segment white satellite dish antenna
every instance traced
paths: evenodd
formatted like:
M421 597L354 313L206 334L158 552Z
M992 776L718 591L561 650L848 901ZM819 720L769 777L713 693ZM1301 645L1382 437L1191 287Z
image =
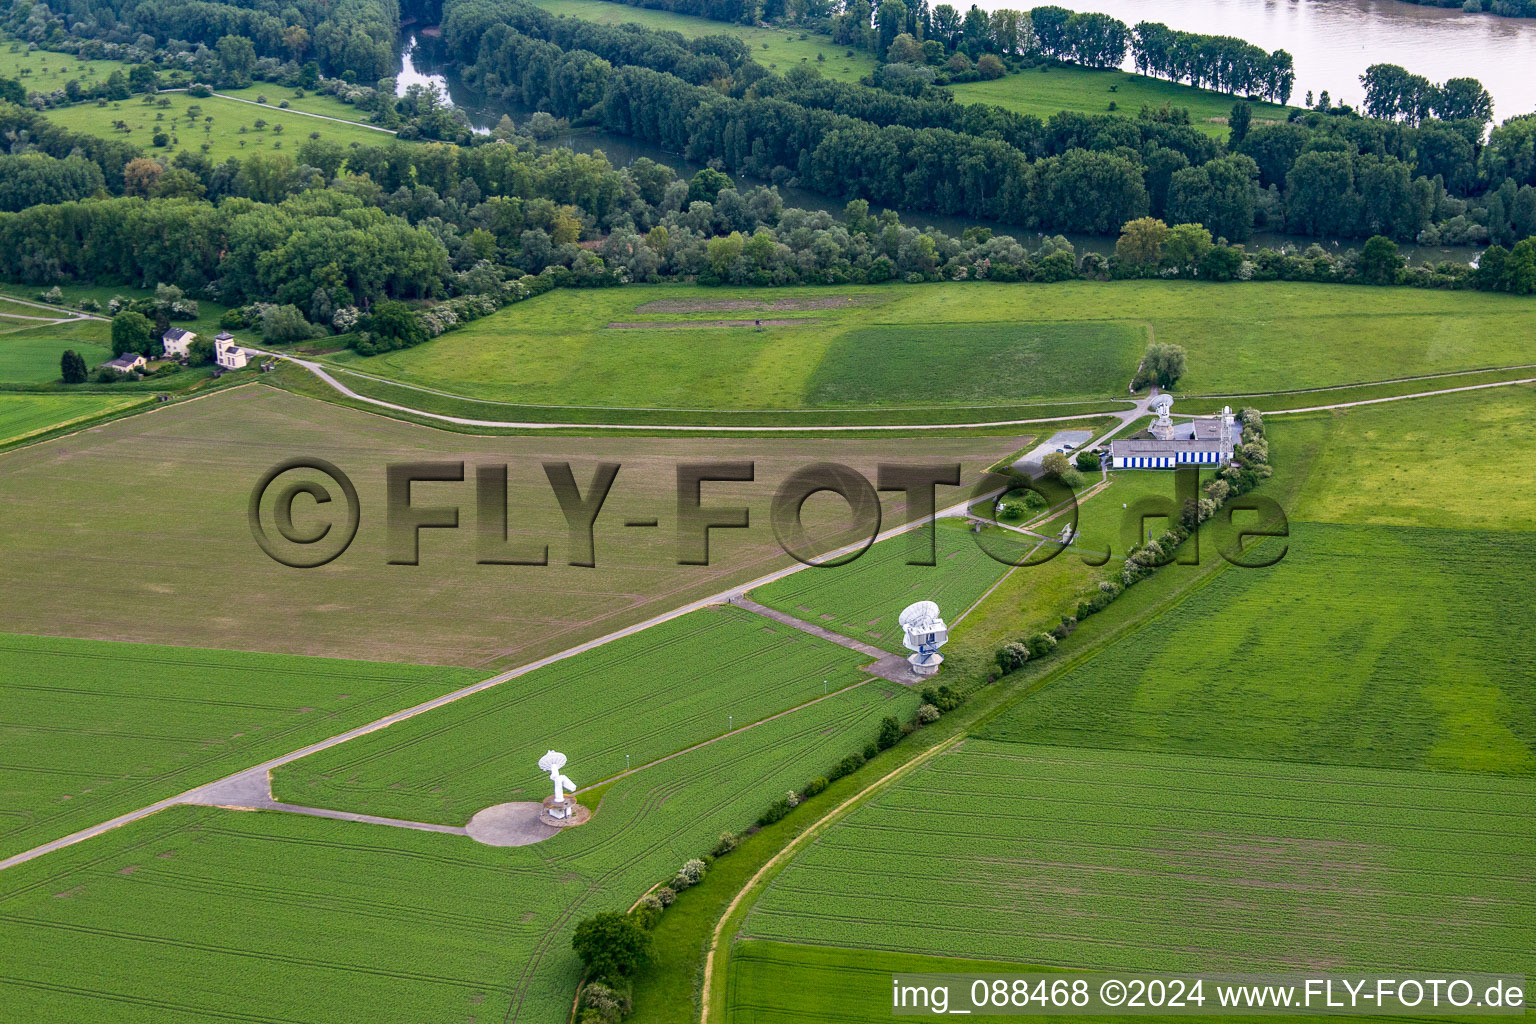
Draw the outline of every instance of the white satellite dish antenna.
M1170 416L1173 400L1170 395L1163 393L1154 398L1149 405L1149 410L1157 414L1157 421L1149 428L1154 437L1165 440L1171 440L1174 436L1174 428Z
M553 817L563 818L568 815L564 791L575 792L576 784L560 772L567 762L566 754L551 749L539 760L538 765L540 769L549 773L550 778L554 785L554 795L550 812Z
M937 649L948 641L947 626L942 618L937 604L931 601L919 601L908 606L898 617L898 621L904 632L904 646L914 652L907 659L914 673L919 676L933 676L944 659Z

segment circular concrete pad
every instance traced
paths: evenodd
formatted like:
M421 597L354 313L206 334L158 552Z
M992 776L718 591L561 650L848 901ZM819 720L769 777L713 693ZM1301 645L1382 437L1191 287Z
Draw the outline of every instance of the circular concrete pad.
M467 824L466 831L469 837L482 844L500 847L512 847L530 845L551 837L559 831L542 822L543 805L535 800L494 805L477 812Z

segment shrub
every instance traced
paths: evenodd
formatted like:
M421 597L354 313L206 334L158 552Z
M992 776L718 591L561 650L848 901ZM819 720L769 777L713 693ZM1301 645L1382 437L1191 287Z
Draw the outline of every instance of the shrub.
M664 908L671 905L675 901L677 893L674 889L669 886L661 886L653 891L653 894Z
M716 845L712 848L711 853L716 858L724 856L734 851L739 843L739 838L733 833L728 831L722 833Z
M929 687L923 689L920 694L923 704L932 705L942 713L946 713L958 707L964 700L962 696L947 685L942 685L936 689Z
M829 784L827 777L817 777L806 784L802 791L804 798L808 799L817 795L826 790Z
M940 712L938 708L931 704L923 704L917 709L916 716L916 720L919 725L927 725L938 721L940 717Z
M877 756L880 749L875 742L870 742L865 745L862 752L865 761L871 760Z
M602 912L580 923L573 934L572 948L582 960L591 978L597 981L619 980L629 976L650 960L653 946L651 938L638 923L628 915L615 912Z
M1038 633L1024 641L1032 658L1038 658L1050 653L1055 648L1057 641L1055 637L1048 633Z
M848 775L859 769L865 762L864 756L859 753L851 753L840 760L833 768L829 774L829 779L833 781Z
M1097 453L1085 450L1077 453L1075 460L1076 468L1083 472L1098 472L1101 467L1101 460Z
M882 719L877 739L877 745L880 750L885 750L895 745L903 736L901 725L897 718L893 716L887 716Z
M617 1024L627 1016L632 1008L631 997L627 988L618 990L601 982L593 981L582 988L579 1021L583 1024Z
M757 824L765 827L781 820L789 814L792 808L787 799L780 798L769 805L758 817Z
M1005 674L1016 670L1028 661L1031 656L1030 648L1025 644L1014 640L1001 645L996 654L996 659L999 669Z
M661 918L662 910L657 900L654 904L645 900L654 900L654 897L646 897L629 912L629 916L644 930L649 931L654 928Z

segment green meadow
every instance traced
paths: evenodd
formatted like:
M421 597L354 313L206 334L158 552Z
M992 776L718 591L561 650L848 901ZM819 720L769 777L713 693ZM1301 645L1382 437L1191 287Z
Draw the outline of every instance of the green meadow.
M958 102L993 104L1022 114L1031 114L1046 119L1061 111L1095 114L1115 113L1135 117L1144 105L1156 108L1166 105L1188 109L1193 125L1223 140L1227 134L1226 120L1239 97L1122 71L1046 65L991 80L957 84L951 87ZM1254 121L1284 121L1292 108L1261 101L1249 101Z
M583 416L602 408L626 416L661 410L887 410L887 416L962 407L976 415L1010 416L1022 404L1122 398L1147 339L1179 344L1188 352L1188 370L1175 393L1230 396L1388 380L1399 377L1529 363L1528 302L1506 295L1274 283L1255 285L1132 280L1114 283L1072 282L1054 285L967 283L761 290L640 285L601 291L557 291L529 300L412 349L364 358L347 351L329 358L339 366L426 391L395 390L388 400L425 406L456 396L505 406L499 418L482 406L477 417L516 419L517 406L566 407Z
M305 658L167 646L0 634L0 745L6 752L0 768L0 859L178 793L474 681L478 674L456 669Z
M73 131L128 141L142 148L149 155L173 155L182 150L203 153L216 162L232 157L246 158L254 154L284 153L296 159L295 150L313 132L344 146L354 143L374 146L391 140L388 134L357 124L342 123L277 108L275 102L267 107L216 96L197 98L182 92L166 92L148 97L137 96L103 106L90 102L45 111L47 118ZM154 144L155 134L164 133L168 139L163 147ZM200 110L189 118L188 110L195 106Z
M651 29L678 32L690 38L706 35L730 35L742 39L750 48L756 62L781 74L798 65L813 65L827 78L844 81L855 81L873 70L876 62L868 53L834 45L830 38L796 29L778 29L747 26L600 0L532 0L538 5L553 13L602 24L635 23Z
M61 380L60 358L65 349L72 349L81 354L91 371L112 357L109 338L109 325L104 321L82 320L53 324L17 319L13 330L0 329L0 382L19 384L45 384ZM47 316L46 311L0 301L0 310L26 310L25 316Z

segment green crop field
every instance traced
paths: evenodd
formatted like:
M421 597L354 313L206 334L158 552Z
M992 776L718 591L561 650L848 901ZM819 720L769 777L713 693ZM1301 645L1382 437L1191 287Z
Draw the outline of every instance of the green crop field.
M711 606L491 688L445 708L280 768L273 773L274 792L280 800L421 821L463 824L480 809L503 800L541 798L548 781L535 762L551 746L568 754L585 787L666 755L755 722L861 680L857 667L871 659L740 609Z
M1123 397L1146 338L1185 347L1189 369L1176 390L1189 394L1234 395L1385 380L1406 376L1529 363L1528 300L1473 291L1450 293L1282 283L1217 285L1175 281L1112 282L1072 282L1055 285L964 283L758 290L680 286L636 286L599 292L557 291L517 305L416 348L363 359L347 351L332 361L392 381L489 402L578 409L829 410L967 407L979 415L1030 402ZM747 326L717 326L722 320L745 321ZM417 403L441 398L418 391ZM403 390L393 401L414 400Z
M1227 134L1226 120L1239 97L1121 71L1049 65L1010 74L995 80L956 84L952 89L958 102L991 104L1045 119L1062 110L1091 114L1115 113L1135 117L1144 104L1156 108L1165 104L1189 110L1192 124L1223 140ZM1250 102L1254 121L1285 121L1291 108L1266 102Z
M11 444L35 435L148 403L152 399L143 395L0 393L0 445Z
M462 837L280 814L177 808L0 875L0 1003L20 1019L76 1020L98 1018L155 1024L218 1016L294 1020L349 1020L362 1005L379 1024L476 1019L554 1020L567 1013L580 968L569 941L577 920L601 910L620 909L714 843L722 830L745 828L768 802L872 737L882 714L911 715L917 696L899 687L868 684L627 777L608 788L591 822L528 848L489 848Z
M749 937L1097 969L1171 971L1434 969L1451 962L1465 970L1508 971L1527 967L1536 930L1528 910L1536 896L1536 794L1528 780L970 741L940 756L853 813L777 875L743 925ZM779 1005L811 994L786 983Z
M90 102L45 111L47 118L71 130L104 137L123 139L143 148L148 155L171 154L184 150L204 153L214 161L257 154L285 153L297 160L294 151L313 131L343 146L353 143L376 145L391 141L390 135L359 124L343 123L279 109L274 104L266 107L217 96L197 98L182 92L165 92L152 97L147 104L142 96L101 106ZM163 131L169 138L164 148L153 145L153 135ZM192 105L201 109L189 122L188 110ZM258 119L266 123L258 128Z
M987 729L990 738L1096 747L1118 747L1347 764L1536 774L1536 691L1523 667L1536 652L1536 614L1527 598L1526 566L1536 559L1536 535L1292 523L1286 556L1271 569L1228 568L1171 611L1019 704Z
M0 859L178 793L474 681L480 676L465 670L250 654L213 650L0 634L0 798Z
M873 479L879 461L961 462L967 488L980 468L1023 445L1017 437L770 438L602 437L475 437L411 425L252 384L160 408L3 456L7 514L14 527L0 534L8 600L0 604L0 630L420 663L510 667L596 637L791 564L774 537L768 514L773 494L790 473L813 461L842 461ZM264 473L285 459L325 458L349 475L358 490L361 527L346 553L319 569L291 569L265 556L253 538L247 512L250 494ZM466 462L466 482L418 484L413 501L460 506L460 529L421 531L420 565L389 565L385 473L389 464L422 460ZM751 509L751 529L712 531L709 566L678 565L677 464L687 461L754 460L756 481L704 485L704 505L742 505ZM595 567L572 566L569 531L541 464L568 461L584 494L598 462L622 465L595 527ZM510 555L528 557L548 545L550 565L480 564L474 474L479 466L508 466ZM305 497L296 506L298 520L313 524L325 513ZM629 518L659 517L660 528L644 531L624 527ZM61 573L61 551L90 571ZM905 513L887 496L886 521L895 524Z
M881 541L855 560L840 566L814 567L754 590L751 596L765 605L893 653L907 654L897 616L907 605L920 600L935 600L951 622L985 593L1009 568L987 552L959 519L939 520L934 529L936 565L908 565L909 558L927 559L928 551L917 533Z

